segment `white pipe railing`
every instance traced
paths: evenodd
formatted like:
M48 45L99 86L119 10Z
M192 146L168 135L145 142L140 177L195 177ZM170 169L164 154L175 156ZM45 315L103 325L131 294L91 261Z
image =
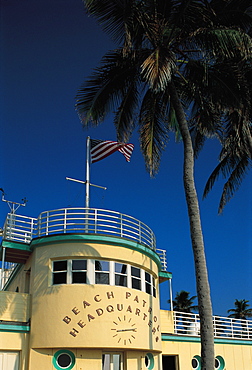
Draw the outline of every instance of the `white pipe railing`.
M213 316L213 320L214 336L216 337L238 339L245 339L252 340L252 320L242 320L227 317ZM199 336L200 334L200 320L198 314L187 313L174 311L174 334L184 335Z
M15 214L11 213L10 212L7 216L4 226L3 231L3 238L7 240L10 240L25 243L30 243L36 232L37 223L37 219L35 218L28 217Z
M144 245L153 250L159 255L163 271L167 271L166 251L161 249L156 249L156 240L153 231L146 225L133 217L113 211L101 209L85 208L65 208L42 212L38 218L33 218L9 213L4 226L3 239L29 244L33 238L58 234L75 233L101 234L130 239L140 244Z
M3 238L19 242L28 243L35 237L45 236L62 233L90 233L112 235L130 239L145 245L153 250L156 250L156 244L155 235L149 227L140 221L130 216L113 211L100 209L84 208L66 208L43 212L39 215L38 219L9 213L4 226Z

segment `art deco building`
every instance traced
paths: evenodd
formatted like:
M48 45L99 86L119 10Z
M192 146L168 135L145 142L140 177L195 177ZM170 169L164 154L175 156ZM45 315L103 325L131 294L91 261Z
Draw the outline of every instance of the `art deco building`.
M25 217L14 213L8 213L3 230L1 250L2 254L2 288L0 295L0 370L52 370L56 369L75 370L188 370L193 369L200 370L200 352L199 319L197 315L160 310L159 284L173 277L167 270L166 256L165 251L156 248L155 236L150 228L135 218L112 211L88 208L69 208L43 212L36 218ZM215 368L221 370L252 370L252 322L226 318L214 317L216 361Z

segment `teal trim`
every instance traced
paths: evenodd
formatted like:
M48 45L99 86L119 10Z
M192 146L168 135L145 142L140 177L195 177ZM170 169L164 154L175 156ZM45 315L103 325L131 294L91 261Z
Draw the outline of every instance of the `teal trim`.
M159 277L165 278L168 279L172 279L172 273L165 271L160 271L159 273Z
M53 366L58 370L62 370L62 369L66 370L70 370L74 367L75 363L75 356L72 351L66 350L58 350L54 355L52 359ZM71 359L71 364L70 362L69 366L63 367L59 365L58 360L58 358L63 354L68 354Z
M180 336L174 335L162 334L161 339L162 337L162 341L166 341L185 342L196 342L200 343L200 337ZM229 338L230 339L219 338L215 338L214 341L215 344L221 344L240 345L252 345L252 341L250 340L240 340Z
M29 332L30 330L30 325L13 325L7 324L9 325L1 324L0 325L0 332L21 332L19 333L25 332Z
M30 253L31 249L30 244L15 242L16 241L3 240L2 243L2 247L4 247L8 248L21 250L25 251L29 251Z
M219 370L223 370L225 367L225 363L224 359L220 356L216 356L216 358L219 362L220 366L216 369Z
M162 267L161 262L157 253L150 248L128 239L124 238L103 235L97 234L57 234L59 235L41 237L32 240L31 244L31 248L33 249L40 246L47 244L51 244L61 242L67 242L71 241L80 242L91 242L96 244L101 243L109 244L127 248L132 250L137 251L147 256L153 260L157 264L160 271Z
M153 370L154 366L154 358L152 353L147 353L146 356L148 359L148 365L146 366L148 370Z

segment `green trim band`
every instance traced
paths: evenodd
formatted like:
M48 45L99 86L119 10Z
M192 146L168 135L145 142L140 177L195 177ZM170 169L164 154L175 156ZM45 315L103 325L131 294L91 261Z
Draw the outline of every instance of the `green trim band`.
M200 337L181 336L173 335L163 334L161 335L162 341L187 342L196 342L200 343ZM250 340L239 340L230 338L230 339L219 338L215 338L214 341L215 344L220 344L247 345L252 345L252 341Z
M8 248L21 250L25 251L29 251L30 253L31 249L30 244L22 243L14 241L4 240L2 242L2 247L4 247Z
M172 273L165 271L160 271L159 273L159 277L161 277L167 279L172 279Z
M30 325L14 325L6 324L8 325L2 324L0 324L0 332L21 332L19 333L25 332L29 332L30 330Z
M121 238L110 236L95 234L60 234L52 236L47 236L34 239L31 244L31 248L33 249L40 246L50 243L66 242L71 241L82 242L103 243L112 245L116 245L120 247L124 247L132 250L140 252L144 254L153 260L157 265L160 271L162 267L161 262L157 253L148 247L145 246L138 243L125 238Z

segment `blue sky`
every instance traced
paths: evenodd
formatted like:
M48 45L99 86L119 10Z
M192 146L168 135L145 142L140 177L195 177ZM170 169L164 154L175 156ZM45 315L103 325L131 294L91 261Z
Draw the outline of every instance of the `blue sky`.
M0 0L1 11L0 82L1 89L0 100L1 143L0 148L0 186L6 191L6 198L18 202L25 196L28 200L26 207L19 208L19 213L36 218L43 211L72 206L84 206L85 190L83 185L64 180L66 176L85 180L86 137L108 140L117 140L112 115L99 127L86 130L82 128L74 107L77 90L98 64L103 54L114 46L93 20L86 15L82 0ZM174 142L172 135L163 155L158 175L153 179L148 175L139 149L138 136L136 131L130 140L135 146L131 162L127 163L119 152L91 166L91 183L108 187L106 191L92 187L90 206L114 210L133 216L150 226L156 235L158 248L167 249L168 270L173 273L173 292L184 290L196 295L193 260L187 213L182 181L182 144ZM223 180L221 179L206 200L200 201L206 180L217 163L219 147L215 140L209 140L196 163L195 169L196 183L200 202L202 221L214 314L225 316L227 309L232 308L235 299L248 299L252 307L251 193L252 176L248 174L239 190L220 216L217 211ZM161 285L161 308L168 308L167 300L169 296L167 282ZM0 205L0 222L2 226L9 208L3 201Z

